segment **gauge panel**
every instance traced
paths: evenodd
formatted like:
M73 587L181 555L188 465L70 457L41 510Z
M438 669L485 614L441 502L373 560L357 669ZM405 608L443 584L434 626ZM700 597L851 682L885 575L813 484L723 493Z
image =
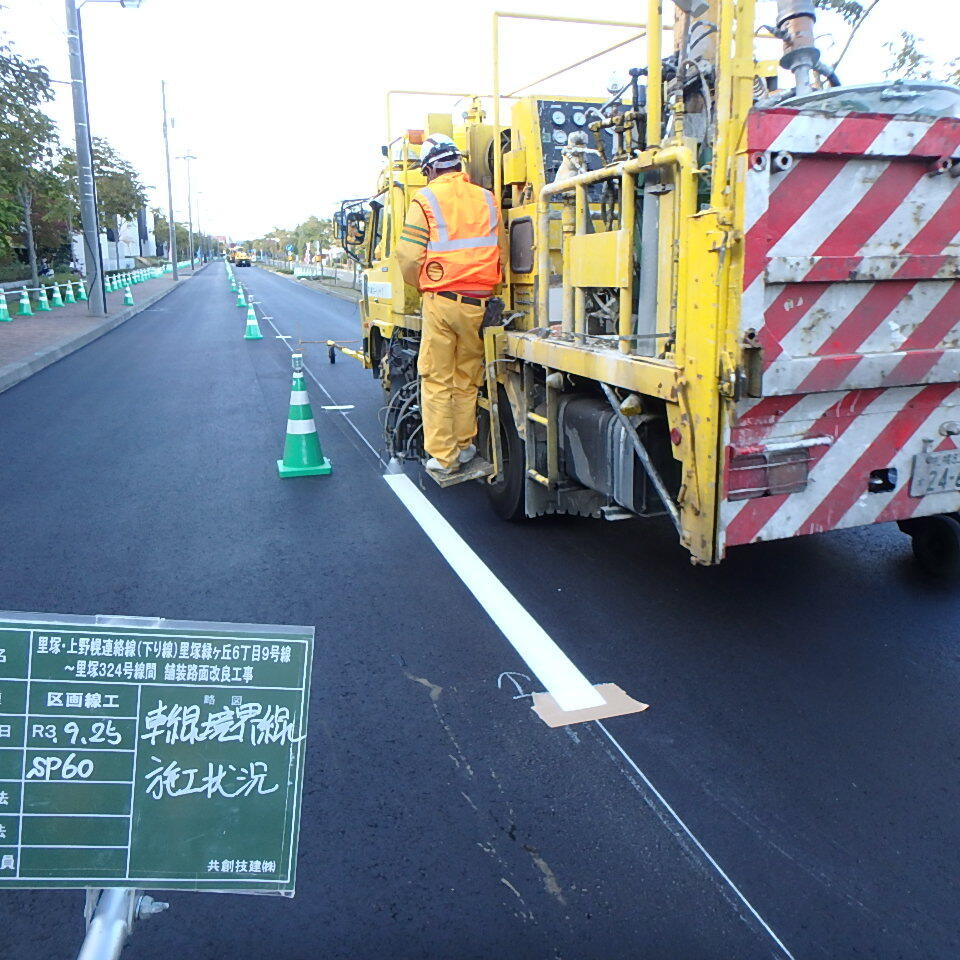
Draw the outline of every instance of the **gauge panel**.
M595 136L588 128L589 123L598 118L595 113L591 114L591 110L596 110L602 102L561 102L545 100L538 100L537 106L545 171L545 177L548 183L553 180L562 161L562 148L566 146L570 134L577 131L587 134L589 146L595 147ZM613 137L609 131L603 131L602 135L608 156L612 153ZM590 169L597 169L600 165L600 159L591 153L587 158L587 164Z

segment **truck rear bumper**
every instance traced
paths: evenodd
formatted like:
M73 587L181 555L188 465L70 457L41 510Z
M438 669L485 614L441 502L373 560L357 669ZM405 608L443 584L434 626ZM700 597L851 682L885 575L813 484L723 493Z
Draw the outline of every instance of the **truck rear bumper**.
M883 388L765 398L741 403L724 457L724 498L720 510L720 547L803 535L869 524L960 511L960 488L921 496L910 495L916 457L930 451L960 450L960 438L951 435L960 420L960 387L956 382L905 387Z

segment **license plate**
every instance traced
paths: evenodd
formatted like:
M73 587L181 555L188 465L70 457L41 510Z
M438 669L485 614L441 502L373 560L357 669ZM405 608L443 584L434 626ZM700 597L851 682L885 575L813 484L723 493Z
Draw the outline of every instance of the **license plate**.
M933 494L948 492L960 492L960 450L943 451L923 453L915 456L910 492L911 497L922 497Z

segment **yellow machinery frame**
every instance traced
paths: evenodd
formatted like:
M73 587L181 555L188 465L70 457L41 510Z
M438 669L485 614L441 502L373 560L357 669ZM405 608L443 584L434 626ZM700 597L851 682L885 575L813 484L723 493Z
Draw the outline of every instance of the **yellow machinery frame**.
M596 383L615 406L619 399L612 390L665 400L675 458L680 462L682 478L676 506L668 505L682 541L696 563L718 562L718 519L722 488L721 437L731 410L742 351L738 336L743 267L745 139L756 71L753 48L755 0L710 0L708 19L716 23L715 136L709 202L698 209L705 170L699 170L695 142L684 136L683 97L675 93L666 106L661 66L665 32L676 28L663 23L663 0L647 0L647 23L499 12L493 15L493 131L501 130L501 99L515 99L522 88L502 94L500 72L500 29L503 19L630 28L640 33L578 62L585 63L645 35L647 50L647 130L658 138L666 111L673 119L664 142L650 142L639 156L558 182L546 183L534 192L535 261L527 318L514 329L489 329L485 336L487 396L480 403L497 422L498 383L503 385L528 452L525 478L544 491L548 508L560 482L556 412L565 374ZM637 178L656 171L670 193L659 204L659 254L656 301L657 334L668 344L658 357L640 355L634 345L631 311L634 280L634 206L624 203L621 223L604 232L592 232L588 187L604 180L619 180L620 196L634 196ZM584 290L595 286L620 289L620 308L614 345L586 336ZM388 335L396 323L417 331L419 318L380 301L364 322ZM386 98L388 188L393 186L392 97L399 95L463 97L467 94L432 91L391 91ZM550 326L550 276L559 264L562 279L562 314L555 337ZM532 409L533 369L544 368L547 400L544 414ZM546 475L535 467L530 430L543 430L546 441ZM504 191L504 155L493 149L493 187L498 198ZM501 464L499 430L491 430L491 457L496 475ZM391 252L402 223L391 223ZM511 276L505 277L505 299L511 304ZM404 200L411 186L403 175ZM553 79L569 66L534 83ZM624 410L638 405L628 397Z
M516 359L604 384L666 400L677 460L682 463L682 483L678 497L680 538L697 563L718 561L717 526L722 482L720 441L740 357L737 335L743 270L744 176L742 161L755 72L753 48L755 0L712 0L717 22L716 139L713 156L713 176L709 207L696 209L701 176L691 142L683 137L683 101L678 96L670 105L675 124L665 143L653 143L637 158L544 186L537 199L537 327L549 326L550 202L574 195L574 224L565 223L563 247L563 333L583 334L583 287L591 284L591 270L601 263L605 285L612 274L621 292L617 350L597 349L571 338L552 340L520 331L505 333L500 360ZM638 174L658 169L672 184L674 197L660 212L661 255L657 310L659 323L674 332L672 350L661 359L638 356L631 349L631 329L633 209L626 203L619 230L605 234L586 233L586 188L597 181L619 179L624 196L632 196ZM646 31L648 51L647 130L660 131L664 105L661 67L663 40L662 0L648 0L647 24L496 12L493 17L494 127L499 128L499 20L514 19L638 28ZM495 150L494 181L499 196L503 185L502 159ZM530 477L549 486L555 478ZM556 452L550 450L548 429L548 461L555 462Z

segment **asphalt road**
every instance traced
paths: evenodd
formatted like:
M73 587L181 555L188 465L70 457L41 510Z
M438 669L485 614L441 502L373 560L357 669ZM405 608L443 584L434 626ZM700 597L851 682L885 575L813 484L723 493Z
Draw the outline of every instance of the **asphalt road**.
M741 548L716 569L693 569L665 526L563 519L508 526L492 517L480 484L423 491L592 682L613 681L652 707L642 715L549 730L498 676L527 668L382 480L378 432L379 386L354 363L328 364L321 344L303 344L308 366L324 387L308 382L333 477L280 481L276 476L289 395L289 351L264 321L264 341L249 342L218 264L122 327L0 396L0 607L15 610L156 615L179 619L315 624L317 635L297 897L293 901L171 893L172 911L140 927L126 955L141 958L564 958L944 958L958 956L960 722L956 711L958 595L925 582L911 563L908 539L886 527ZM26 960L73 956L82 936L81 895L75 891L0 895L0 956ZM237 271L288 341L356 337L355 306L282 277L252 269Z

